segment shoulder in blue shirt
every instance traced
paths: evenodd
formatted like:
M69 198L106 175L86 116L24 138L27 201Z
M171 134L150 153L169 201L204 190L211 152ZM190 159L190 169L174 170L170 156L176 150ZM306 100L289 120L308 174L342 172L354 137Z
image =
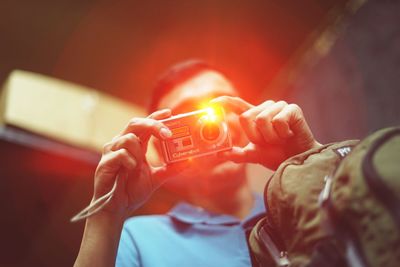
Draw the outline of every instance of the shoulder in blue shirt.
M125 222L120 241L116 262L116 266L123 267L141 266L145 267L182 266L205 267L210 266L251 266L248 248L245 233L245 225L253 218L265 212L262 196L255 195L255 204L249 216L242 221L230 215L212 213L186 203L181 203L177 205L166 215L140 216L129 219Z

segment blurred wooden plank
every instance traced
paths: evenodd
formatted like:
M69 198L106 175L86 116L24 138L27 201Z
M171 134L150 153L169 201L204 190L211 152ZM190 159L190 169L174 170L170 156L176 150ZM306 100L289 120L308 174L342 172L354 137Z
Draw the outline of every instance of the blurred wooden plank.
M104 143L112 139L112 137L119 133L132 116L143 116L145 113L143 108L136 106L89 88L39 74L19 70L15 70L10 74L1 91L0 110L0 121L2 125L9 125L74 146L91 150L100 151Z

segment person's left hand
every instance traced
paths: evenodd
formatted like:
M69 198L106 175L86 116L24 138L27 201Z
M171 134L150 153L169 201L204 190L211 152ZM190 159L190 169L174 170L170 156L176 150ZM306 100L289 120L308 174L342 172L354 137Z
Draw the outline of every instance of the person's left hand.
M284 101L280 101L276 102L271 100L263 102L261 105L255 106L238 97L222 96L212 100L211 104L221 104L227 111L231 111L239 115L239 120L243 130L250 142L244 147L233 147L231 151L223 152L219 154L229 160L239 163L257 163L274 170L285 160L292 156L321 145L315 139L303 115L301 108L295 104L289 104Z

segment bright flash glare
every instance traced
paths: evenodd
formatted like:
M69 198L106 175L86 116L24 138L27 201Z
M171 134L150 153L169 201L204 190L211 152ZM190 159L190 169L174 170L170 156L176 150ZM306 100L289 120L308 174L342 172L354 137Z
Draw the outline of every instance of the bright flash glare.
M207 121L212 122L215 122L219 120L222 116L222 112L221 107L215 104L213 104L209 103L209 99L208 101L204 101L199 104L198 107L200 109L205 110L206 113L207 114L202 117Z
M208 107L205 109L207 114L205 115L205 119L210 122L214 122L218 120L218 116L216 111L215 108L211 107Z

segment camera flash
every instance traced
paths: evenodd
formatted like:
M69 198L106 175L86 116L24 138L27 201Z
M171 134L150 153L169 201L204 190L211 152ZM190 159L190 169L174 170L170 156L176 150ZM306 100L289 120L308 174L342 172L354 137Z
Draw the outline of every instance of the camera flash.
M216 110L214 108L210 107L209 107L207 108L206 109L206 115L204 117L205 120L209 122L216 122L218 118L217 113L216 115Z

